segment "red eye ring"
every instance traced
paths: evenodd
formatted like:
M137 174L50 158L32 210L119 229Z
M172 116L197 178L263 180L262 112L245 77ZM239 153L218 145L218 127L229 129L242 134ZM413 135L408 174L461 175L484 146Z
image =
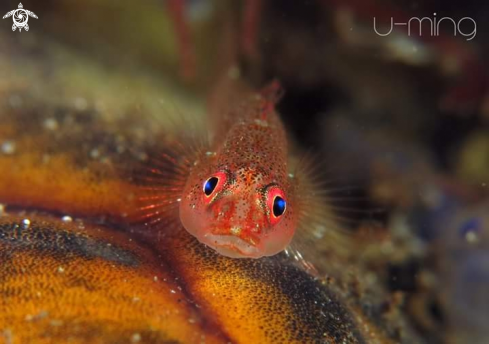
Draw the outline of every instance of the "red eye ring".
M266 202L268 210L269 218L270 223L273 225L277 224L281 219L286 210L286 200L285 193L278 187L275 186L270 188L267 192L267 196ZM274 210L277 210L277 204L275 204L277 200L282 200L281 204L279 208L280 212L276 215Z
M207 204L211 202L222 189L226 182L227 176L225 172L218 171L206 180L204 181L202 189L204 197L204 200Z

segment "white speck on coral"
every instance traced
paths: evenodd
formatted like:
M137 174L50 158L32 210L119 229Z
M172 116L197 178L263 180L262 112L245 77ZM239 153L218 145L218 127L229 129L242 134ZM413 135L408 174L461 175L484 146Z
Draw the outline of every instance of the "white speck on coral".
M15 142L11 141L4 141L1 146L1 152L7 155L10 155L14 153L16 149Z

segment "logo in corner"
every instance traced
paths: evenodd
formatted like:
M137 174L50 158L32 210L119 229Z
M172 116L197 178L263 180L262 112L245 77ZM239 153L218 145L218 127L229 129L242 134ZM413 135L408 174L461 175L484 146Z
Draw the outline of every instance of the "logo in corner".
M19 3L18 8L9 12L3 16L3 19L7 18L12 16L13 20L12 31L14 31L18 28L20 33L22 29L25 29L25 31L29 31L28 18L29 16L38 19L37 15L30 11L23 9L23 7L22 3Z

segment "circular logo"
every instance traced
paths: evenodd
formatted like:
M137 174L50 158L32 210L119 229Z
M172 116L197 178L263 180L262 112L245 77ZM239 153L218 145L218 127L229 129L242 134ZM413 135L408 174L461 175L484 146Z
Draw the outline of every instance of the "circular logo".
M13 20L15 25L20 28L25 26L27 24L28 20L28 15L26 10L22 9L16 9L13 15Z

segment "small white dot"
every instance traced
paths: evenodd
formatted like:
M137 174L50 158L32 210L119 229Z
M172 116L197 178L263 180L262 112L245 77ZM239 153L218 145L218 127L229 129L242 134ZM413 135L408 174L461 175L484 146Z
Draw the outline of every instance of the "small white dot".
M46 129L53 131L57 129L58 129L58 124L56 120L57 119L51 118L47 118L44 122L43 124Z
M137 343L141 341L141 335L138 333L134 333L131 337L131 342L133 343Z
M15 153L16 145L15 147L15 142L11 141L6 141L2 143L1 150L4 154L9 155Z

